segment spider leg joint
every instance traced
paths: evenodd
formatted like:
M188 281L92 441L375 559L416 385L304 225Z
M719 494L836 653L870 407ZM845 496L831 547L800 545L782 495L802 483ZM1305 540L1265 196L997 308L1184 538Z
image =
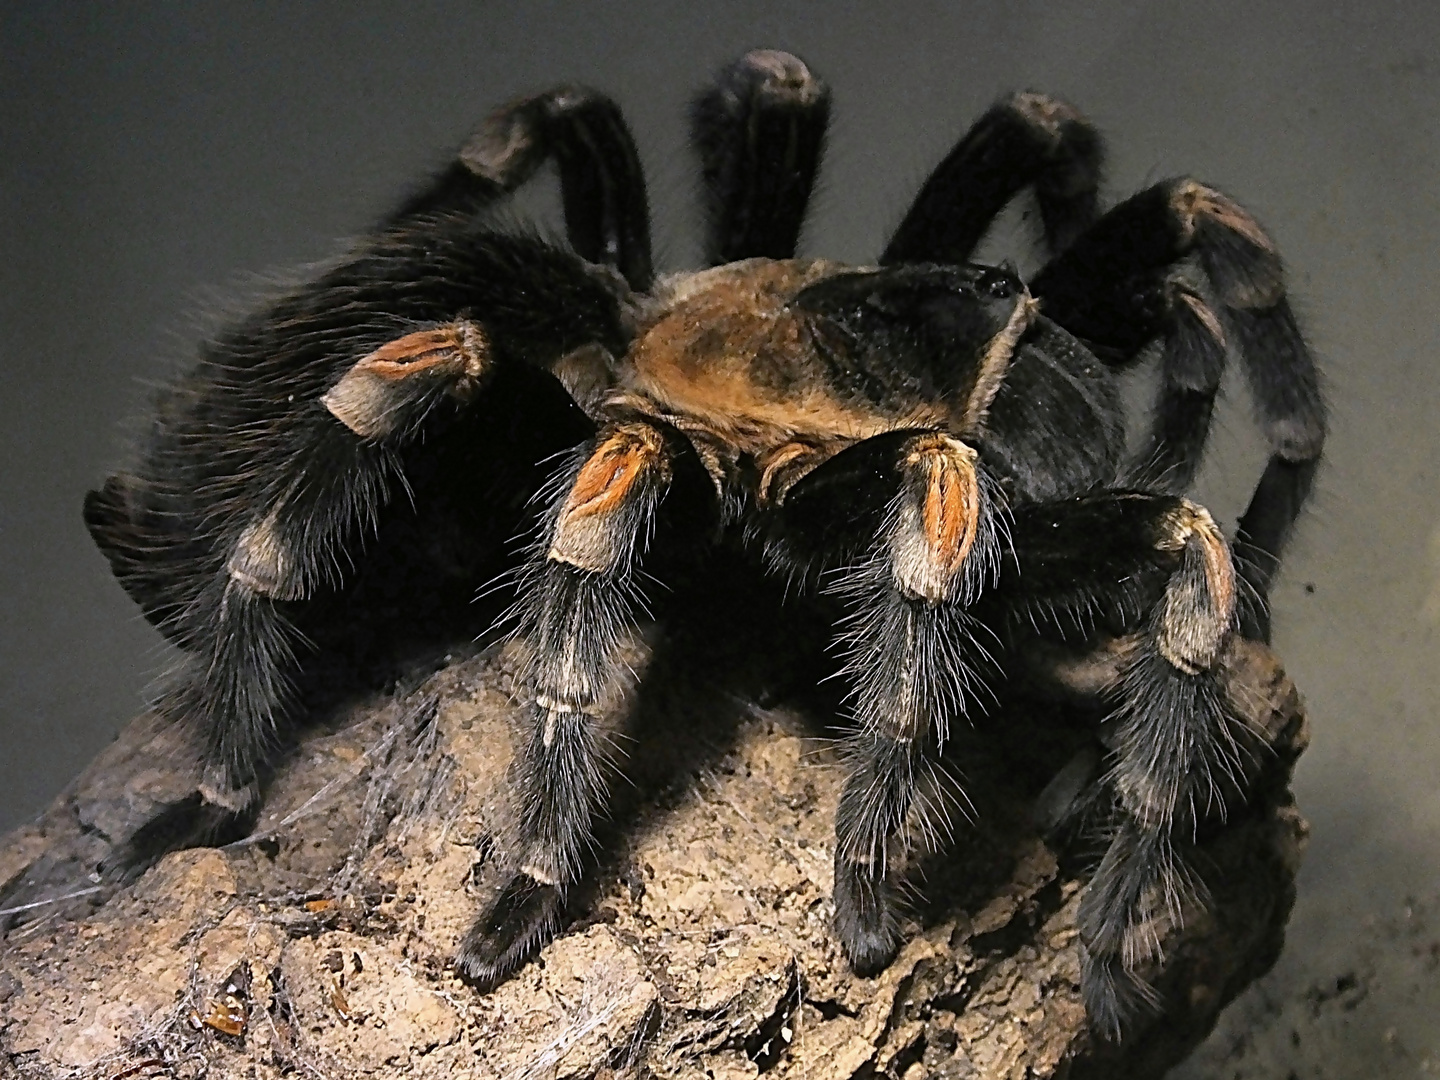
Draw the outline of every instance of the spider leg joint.
M890 539L892 571L898 589L905 596L935 605L950 597L954 583L974 545L981 526L982 497L976 451L951 436L937 433L917 438L908 446L903 465L913 479L898 501L896 526Z
M1184 673L1194 675L1216 666L1235 618L1237 594L1235 570L1223 535L1207 509L1183 499L1178 507L1161 522L1165 533L1159 546L1181 553L1181 566L1168 585L1159 621L1157 646L1167 661Z
M599 575L610 571L627 555L634 540L633 530L625 528L626 511L648 490L669 478L663 438L652 426L629 423L613 429L582 466L556 521L547 558Z
M387 343L356 362L321 399L322 404L337 419L362 439L381 439L414 423L428 412L437 396L469 397L490 367L490 345L480 326L462 318L440 327L410 333Z
M303 596L303 585L292 554L279 529L278 510L273 510L262 518L253 522L245 528L235 546L227 564L227 570L232 582L251 592L274 599L291 600Z

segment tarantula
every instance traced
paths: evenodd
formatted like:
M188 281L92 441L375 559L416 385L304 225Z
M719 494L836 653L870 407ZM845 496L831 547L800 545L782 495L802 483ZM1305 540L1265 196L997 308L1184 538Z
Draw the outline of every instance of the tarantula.
M344 615L361 579L406 607L468 597L484 552L539 498L537 536L518 578L515 633L527 640L517 870L459 946L458 970L482 986L500 979L555 933L606 797L593 714L620 679L622 642L646 613L651 547L702 559L717 539L758 550L764 570L839 598L854 727L835 827L834 930L857 973L877 973L895 956L899 936L888 856L951 724L979 716L1000 679L1026 677L1028 655L1055 646L1115 657L1108 793L1118 824L1080 907L1085 999L1096 1026L1112 1035L1148 991L1137 971L1154 953L1153 914L1186 887L1183 835L1244 800L1238 721L1218 683L1217 665L1232 634L1268 635L1265 594L1322 452L1325 422L1316 371L1286 299L1277 249L1255 219L1227 196L1193 179L1168 179L1100 212L1101 138L1072 106L1036 93L1015 93L986 112L931 174L874 267L794 258L830 111L827 86L793 55L761 49L729 65L692 105L693 142L701 157L709 270L655 277L644 180L632 137L613 101L571 85L501 107L441 170L332 268L205 344L198 366L163 394L142 465L88 496L85 521L127 592L191 661L161 699L162 712L192 724L203 747L203 780L192 797L165 807L112 855L105 870L123 879L177 847L226 842L251 829L280 734L301 712L294 690L314 629ZM1199 464L1226 357L1242 361L1272 455L1231 549L1210 514L1181 495ZM1023 189L1033 190L1050 259L1027 285L1010 269L967 262L996 214ZM546 161L558 169L569 248L505 224L497 210ZM1146 446L1127 462L1118 373L1158 352L1162 389ZM422 586L373 583L382 550L433 570ZM548 483L542 457L572 447Z

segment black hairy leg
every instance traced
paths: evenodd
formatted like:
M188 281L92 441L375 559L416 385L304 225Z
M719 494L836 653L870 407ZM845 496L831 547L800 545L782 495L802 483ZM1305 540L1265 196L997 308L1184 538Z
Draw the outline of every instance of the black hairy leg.
M387 220L393 225L410 218L449 212L456 206L498 201L530 180L544 163L553 160L558 172L568 238L576 253L590 262L615 267L636 292L649 289L653 276L649 213L644 174L634 140L616 102L592 89L570 84L512 102L491 113L447 168L404 202Z
M394 495L407 491L406 464L479 399L499 366L527 365L549 371L573 385L605 381L605 357L625 348L624 288L566 252L486 227L487 193L458 191L442 176L449 204L436 193L429 213L384 224L345 261L207 345L198 368L163 401L140 474L114 478L86 500L87 523L118 577L151 617L188 654L185 667L159 701L162 714L192 726L200 748L205 815L218 806L240 821L258 799L258 786L296 713L293 686L308 646L295 624L306 603L343 589ZM130 876L156 858L155 844L129 845L110 857L109 873ZM154 834L184 838L184 830L168 828Z
M1227 361L1227 335L1219 317L1206 299L1202 288L1186 280L1183 272L1169 278L1154 299L1163 326L1160 356L1160 389L1147 438L1131 468L1129 479L1138 485L1177 492L1188 490L1202 461L1209 435L1214 404Z
M1098 133L1078 111L1063 101L1024 91L999 102L981 117L929 176L880 258L882 265L903 262L959 263L967 261L1002 208L1024 187L1033 187L1041 214L1047 246L1053 251L1061 251L1095 219L1104 148Z
M976 452L959 440L938 432L899 432L871 438L839 453L794 484L772 514L768 555L779 571L805 574L828 564L827 586L847 608L841 629L855 730L846 747L848 774L837 811L834 892L836 933L857 973L876 974L893 959L899 940L891 868L896 838L913 808L925 833L941 831L938 815L916 795L941 783L937 762L952 719L972 719L984 705L982 685L993 670L985 643L990 634L965 611L996 574L1004 527L998 488L980 470Z
M440 221L386 229L361 246L350 260L205 346L198 368L161 400L141 471L115 475L85 499L85 522L118 579L153 623L183 648L192 649L201 590L230 558L249 524L244 512L279 504L285 484L299 484L287 499L299 514L309 501L325 507L324 485L341 484L338 505L367 518L383 494L367 490L368 478L393 473L396 447L414 442L418 424L443 424L476 393L496 364L522 362L550 371L579 392L604 373L603 354L624 348L623 300L572 256L527 238L494 233L458 210ZM305 542L331 555L336 529L322 522L297 524ZM455 313L476 308L488 311L484 325ZM199 488L212 489L218 510L205 506Z
M1120 637L1106 646L1117 655L1116 683L1105 691L1115 704L1108 785L1115 803L1116 821L1109 845L1080 904L1079 925L1086 952L1081 988L1094 1026L1113 1039L1153 995L1138 971L1157 958L1163 924L1179 922L1183 905L1200 902L1203 890L1185 855L1198 824L1223 816L1243 800L1246 734L1220 683L1219 664L1236 626L1238 576L1220 529L1204 509L1175 495L1114 492L1016 507L998 586L976 612L989 621L1003 621L1005 637L1020 649L1038 636L1081 644Z
M321 395L333 391L343 369L410 331L437 330L478 307L487 310L485 347L501 361L521 361L554 373L578 401L589 402L605 387L603 355L624 352L629 316L613 282L606 282L567 253L493 226L491 211L498 200L525 181L559 145L568 161L587 153L593 158L583 173L605 172L611 178L596 188L578 183L575 169L561 174L568 205L582 207L591 192L589 231L606 228L633 241L615 241L618 265L648 266L649 247L642 178L630 138L612 103L596 94L582 100L613 120L610 143L580 138L577 127L542 122L563 103L574 105L580 92L566 89L523 101L495 112L450 165L408 198L335 268L261 310L203 347L200 366L161 396L141 469L112 476L85 499L85 523L116 576L152 623L185 648L184 615L218 560L213 517L193 521L194 483L219 482L222 506L241 501L265 467L268 448L286 449L286 434L301 425ZM455 384L426 377L374 402L375 417L352 416L358 423L397 430L406 426L384 411L404 401L409 420L425 417ZM605 214L594 192L623 189L632 212ZM354 378L347 393L365 385ZM352 392L351 410L363 405Z
M104 871L109 877L132 878L165 852L161 839L180 845L238 831L258 808L261 781L282 741L286 721L294 708L293 687L303 643L286 609L335 577L344 547L354 542L386 502L397 464L386 448L362 443L337 423L316 412L279 436L289 460L254 486L251 513L237 517L216 541L223 546L224 562L212 571L174 623L175 634L187 647L185 666L157 703L162 715L190 726L198 738L202 768L198 802L188 800L168 806L108 858Z
M712 85L696 97L691 107L691 140L701 159L706 232L706 260L712 266L754 257L793 258L822 154L830 104L830 90L797 56L763 48L749 52L722 70Z
M1317 371L1288 302L1278 250L1255 218L1227 195L1189 178L1165 181L1137 194L1099 218L1097 192L1104 150L1095 129L1069 104L1041 95L1021 92L991 108L933 171L881 257L882 262L954 262L968 258L1001 208L1023 187L1033 186L1053 259L1030 284L1045 313L1110 363L1129 364L1151 341L1161 340L1161 391L1146 446L1127 479L1138 486L1183 492L1200 465L1227 353L1240 356L1260 421L1273 452L1239 527L1235 553L1242 569L1241 623L1248 637L1269 638L1268 592L1289 533L1309 493L1324 443L1326 420Z
M102 875L112 881L131 881L169 852L194 847L218 847L243 839L253 829L260 807L258 797L234 808L218 804L199 791L189 796L164 805L129 838L120 853L107 859L101 868Z
M577 453L562 474L531 561L522 571L515 612L517 634L529 652L522 680L527 699L522 707L529 729L518 755L517 872L461 941L456 968L469 980L484 988L504 977L558 930L567 888L579 880L593 837L593 819L606 800L606 747L597 720L629 672L621 653L646 609L640 566L677 469L701 468L679 434L640 418L615 419ZM692 490L709 486L698 474L687 478Z
M1135 483L1178 491L1187 487L1199 466L1228 350L1240 358L1260 423L1272 450L1269 464L1238 529L1236 552L1247 589L1241 605L1246 635L1268 640L1267 594L1286 539L1307 495L1325 442L1326 418L1318 373L1286 297L1282 262L1274 243L1252 215L1227 196L1190 178L1157 183L1113 208L1037 275L1031 286L1048 315L1108 360L1128 364L1154 338L1163 338L1160 396L1146 449L1133 472Z

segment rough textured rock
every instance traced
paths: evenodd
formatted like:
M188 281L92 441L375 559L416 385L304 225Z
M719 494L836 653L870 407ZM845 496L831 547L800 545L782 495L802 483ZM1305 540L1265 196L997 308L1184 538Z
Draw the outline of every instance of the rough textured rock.
M829 740L798 711L759 708L692 685L616 709L628 763L593 885L574 899L576 922L535 960L487 996L456 980L447 963L461 933L507 870L514 652L496 648L458 658L374 697L333 707L289 756L271 786L257 833L228 849L176 852L127 889L99 888L89 874L115 838L194 783L176 757L179 735L138 718L39 821L8 836L0 849L6 934L0 966L0 1070L27 1077L620 1077L1014 1077L1156 1076L1201 1040L1225 1002L1272 963L1280 945L1306 829L1287 793L1289 770L1306 739L1299 698L1267 649L1243 643L1230 654L1231 693L1274 751L1255 760L1257 799L1204 844L1214 905L1167 938L1163 1015L1115 1048L1090 1039L1078 995L1079 948L1073 923L1085 855L1039 838L1029 812L1044 781L1091 735L1057 708L1026 702L988 726L1004 734L961 765L979 825L961 824L951 846L911 854L917 893L903 953L878 979L852 976L831 938L831 817L840 780Z

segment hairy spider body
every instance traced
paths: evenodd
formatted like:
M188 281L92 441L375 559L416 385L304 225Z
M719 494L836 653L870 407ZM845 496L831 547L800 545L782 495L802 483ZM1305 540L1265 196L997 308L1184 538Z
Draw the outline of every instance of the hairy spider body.
M1085 997L1097 1027L1113 1034L1147 992L1137 972L1155 955L1154 926L1191 888L1184 838L1244 798L1240 727L1216 674L1233 635L1268 633L1264 596L1320 455L1325 423L1314 367L1288 307L1276 249L1256 221L1225 195L1189 179L1163 182L1100 214L1098 136L1071 107L1036 94L1016 94L985 114L931 176L874 268L793 257L828 118L828 90L796 57L762 49L730 65L694 105L694 143L701 153L711 269L654 279L639 155L613 102L570 86L502 107L444 170L331 269L207 344L198 366L163 396L143 464L87 498L85 519L124 587L191 660L160 706L198 731L205 773L195 796L162 810L111 857L108 872L129 877L175 847L226 841L250 829L280 733L299 713L294 686L312 642L325 647L336 621L383 636L393 631L376 613L463 602L494 568L497 547L541 491L537 538L517 577L514 633L526 641L516 872L460 945L459 970L482 986L504 976L559 928L566 888L580 878L606 785L593 718L623 677L622 644L645 614L649 550L678 544L700 561L718 536L760 550L765 568L838 600L854 728L835 828L835 931L858 972L883 969L899 945L889 856L952 724L983 714L992 687L1054 664L1054 646L1103 661L1096 689L1114 702L1109 771L1097 784L1115 830L1081 908ZM1237 536L1238 560L1208 512L1181 496L1203 453L1214 396L1229 352L1242 359L1274 454ZM1023 187L1035 191L1052 259L1028 286L1009 270L966 262L995 213ZM548 159L558 168L571 249L499 226L494 207ZM1118 375L1158 340L1163 388L1148 446L1127 465ZM568 448L559 472L541 462Z

